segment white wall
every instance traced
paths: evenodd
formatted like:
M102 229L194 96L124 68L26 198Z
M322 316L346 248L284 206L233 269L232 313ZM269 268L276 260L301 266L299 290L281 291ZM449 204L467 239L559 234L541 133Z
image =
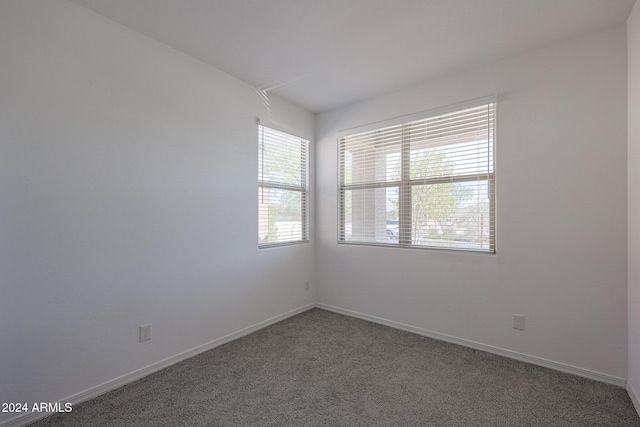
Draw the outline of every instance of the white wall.
M315 116L274 97L268 110L251 86L66 0L0 2L0 212L0 402L54 402L256 324L315 302L315 292L304 290L304 280L314 280L314 244L257 250L257 116L312 137ZM153 338L150 342L138 343L138 325L153 323ZM14 414L0 414L1 423Z
M618 384L624 384L627 370L626 153L626 37L625 24L477 68L319 115L316 124L316 186L317 218L316 273L318 302L325 305L480 344L566 364ZM497 255L489 255L342 245L337 245L337 164L336 131L489 95L498 94L497 137ZM520 331L512 329L512 313L526 316L526 330Z
M627 387L637 409L640 412L640 364L640 166L640 19L640 6L637 2L627 22L628 42L628 205L628 346L628 380Z
M313 244L257 250L256 115L313 136L315 117L274 97L267 108L249 85L67 1L0 1L0 291L0 402L59 401L207 343L314 302L314 291L304 292L304 281L316 277L319 303L575 366L621 380L627 376L626 46L623 25L317 116L316 253ZM498 97L498 252L496 256L336 245L336 131L495 93ZM629 260L637 260L640 252L640 171L640 130L638 122L639 14L637 6L629 20ZM629 386L640 390L640 263L629 262ZM153 323L153 340L138 344L138 325ZM526 331L511 329L511 313L526 315ZM0 424L12 415L0 414Z

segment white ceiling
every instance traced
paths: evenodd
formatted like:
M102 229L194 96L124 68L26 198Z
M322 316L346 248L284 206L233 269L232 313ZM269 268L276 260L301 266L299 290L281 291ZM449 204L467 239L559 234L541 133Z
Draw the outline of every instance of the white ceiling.
M107 17L158 40L266 91L287 99L313 112L320 112L413 84L424 80L552 43L584 33L625 21L636 0L72 0Z

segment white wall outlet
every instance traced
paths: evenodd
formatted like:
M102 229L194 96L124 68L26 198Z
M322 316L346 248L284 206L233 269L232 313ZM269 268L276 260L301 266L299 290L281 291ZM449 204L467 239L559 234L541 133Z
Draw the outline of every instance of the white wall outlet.
M305 290L309 290L310 288L310 281L307 280L305 283Z
M151 324L147 324L149 325L144 325L140 326L139 331L139 341L142 342L147 341L151 339Z
M513 314L513 327L514 329L523 330L525 329L525 319L523 315L521 315Z

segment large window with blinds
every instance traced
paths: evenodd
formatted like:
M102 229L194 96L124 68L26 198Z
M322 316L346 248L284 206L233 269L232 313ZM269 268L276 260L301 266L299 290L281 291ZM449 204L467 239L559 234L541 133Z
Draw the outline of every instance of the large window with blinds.
M402 247L433 248L495 253L495 171L494 167L495 97L477 102L412 117L403 121L378 128L343 132L339 139L339 243L368 244Z
M287 133L261 125L259 125L258 146L258 185L259 189L258 200L259 223L258 228L258 242L260 248L279 245L308 242L307 210L308 198L308 141Z

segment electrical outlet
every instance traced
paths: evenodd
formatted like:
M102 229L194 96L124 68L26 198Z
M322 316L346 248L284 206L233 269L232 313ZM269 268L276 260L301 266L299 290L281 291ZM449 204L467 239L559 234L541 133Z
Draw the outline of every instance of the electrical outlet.
M142 342L147 341L151 339L151 324L147 324L149 325L144 325L140 326L139 331L139 341Z
M305 290L309 290L310 288L310 282L307 280L305 283Z
M525 319L523 315L521 315L513 314L513 327L514 329L523 330L525 329Z

